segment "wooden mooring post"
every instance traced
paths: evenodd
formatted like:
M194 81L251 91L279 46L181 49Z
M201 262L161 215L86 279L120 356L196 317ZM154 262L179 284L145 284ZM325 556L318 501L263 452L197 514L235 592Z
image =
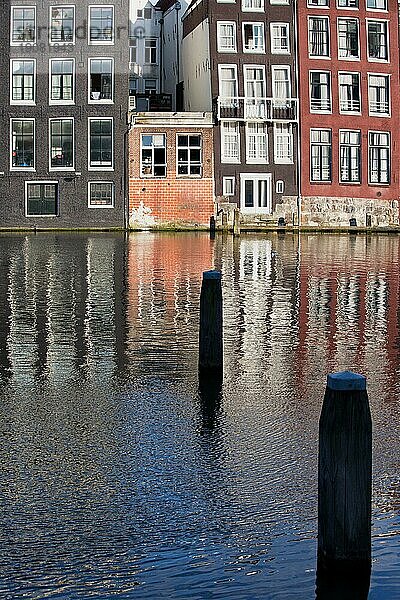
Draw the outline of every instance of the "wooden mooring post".
M222 298L222 276L220 271L212 270L203 273L203 277L200 300L200 319L199 342L199 370L222 370L223 366L223 321Z
M372 425L365 377L348 371L329 375L319 425L318 515L318 570L346 569L371 571L371 510L372 466Z
M235 236L239 236L240 234L240 212L238 208L234 209L233 222L233 235Z

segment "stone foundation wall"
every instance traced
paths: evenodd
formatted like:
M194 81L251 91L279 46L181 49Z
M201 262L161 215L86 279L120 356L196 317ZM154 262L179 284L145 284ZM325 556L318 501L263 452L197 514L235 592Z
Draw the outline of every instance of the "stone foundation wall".
M276 204L273 214L240 213L240 222L244 225L254 226L273 225L277 225L279 218L283 217L287 225L298 225L297 196L282 196L282 201ZM229 202L229 198L222 196L217 196L217 202L218 212L217 225L222 227L222 212L226 215L226 221L227 226L233 226L233 217L234 211L237 207L236 203Z
M388 200L357 198L325 197L302 197L301 225L338 227L349 226L351 219L356 219L356 225L362 227L369 226L374 227L395 225L399 225L399 204L398 200Z

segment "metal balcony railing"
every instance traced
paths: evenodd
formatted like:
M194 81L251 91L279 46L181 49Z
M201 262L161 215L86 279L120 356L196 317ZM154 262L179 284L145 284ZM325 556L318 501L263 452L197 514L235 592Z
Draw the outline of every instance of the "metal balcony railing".
M389 115L389 102L385 101L371 101L370 99L369 106L370 113L377 114Z
M298 100L294 98L281 99L277 98L228 97L218 96L214 102L215 113L218 120L249 120L272 121L284 121L295 122L298 118Z

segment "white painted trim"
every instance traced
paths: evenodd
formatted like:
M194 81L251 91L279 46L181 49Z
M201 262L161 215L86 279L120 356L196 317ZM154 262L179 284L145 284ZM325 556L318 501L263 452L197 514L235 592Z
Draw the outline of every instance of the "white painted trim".
M10 12L10 46L15 47L21 47L21 46L25 47L36 46L37 42L37 9L36 5L12 5ZM34 42L28 42L24 41L20 42L13 42L12 38L13 32L13 17L15 9L34 9L35 29L35 36Z
M60 117L49 118L48 133L48 141L49 139L48 148L48 156L49 172L75 172L75 121L74 117L69 116L65 117L62 116ZM51 167L51 123L55 121L65 121L72 121L72 137L73 159L73 167Z
M240 212L248 214L272 214L272 173L261 173L240 173ZM267 190L267 206L254 208L255 207L245 207L245 180L252 180L253 182L257 182L262 180L266 180ZM258 195L258 189L257 191L257 197Z
M92 181L88 181L88 208L91 209L113 209L115 206L115 182L113 181L99 180L90 180ZM112 204L110 205L91 205L90 200L90 189L92 184L111 184L112 188Z
M10 172L36 172L36 118L12 117L10 120L10 133L9 137L10 141L9 148L9 156ZM12 122L15 121L33 121L33 137L34 159L34 167L13 167L12 163L13 147L13 139Z
M49 59L49 79L48 83L49 89L49 105L59 105L66 106L75 105L76 87L76 68L75 57L54 57ZM72 61L72 100L55 100L51 98L52 90L52 63L59 61L63 61L65 62Z
M48 40L49 46L55 47L59 47L70 46L75 45L76 41L76 9L75 5L69 4L62 5L58 5L52 4L49 8L49 25ZM65 42L51 42L51 28L52 20L51 16L53 8L63 8L61 9L69 8L73 8L73 41L69 42L63 41Z
M25 202L24 200L25 208L25 218L54 218L59 216L59 180L30 180L25 182ZM58 187L56 188L57 192L57 196L56 200L57 204L57 214L51 215L28 215L27 208L27 203L28 199L27 194L28 185L31 185L40 184L38 185L54 184Z
M35 58L10 58L9 65L9 77L10 105L28 106L32 106L36 105L36 99L37 77L37 67ZM29 101L21 100L23 101L14 100L12 99L13 87L13 62L33 62L33 100Z
M112 117L100 115L96 117L89 117L88 120L88 171L114 171L114 160L115 156L114 139L114 118ZM112 157L112 164L108 166L104 165L92 166L90 162L91 144L91 135L91 122L99 120L107 120L111 121L112 125L111 133L112 141L111 139Z
M87 21L88 25L88 29L87 33L88 37L88 45L91 46L105 45L107 46L115 44L115 6L112 4L89 4L88 7L88 17ZM94 41L90 39L91 22L91 18L90 16L92 8L112 8L112 39L108 41L100 40L94 40Z
M113 105L115 96L115 64L114 57L96 56L88 57L88 104L101 105ZM111 60L112 64L112 100L95 100L91 99L91 60Z

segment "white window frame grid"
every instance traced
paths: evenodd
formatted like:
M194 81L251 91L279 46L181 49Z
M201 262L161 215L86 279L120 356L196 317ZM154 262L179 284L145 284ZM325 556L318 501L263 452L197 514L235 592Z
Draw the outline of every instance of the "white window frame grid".
M269 173L240 173L240 209L242 213L253 214L272 214L272 175ZM265 182L267 197L267 205L263 207L245 207L245 184L246 180L252 180L254 184L263 181ZM257 189L257 198L258 196L258 187Z
M391 184L391 137L390 132L386 131L379 131L369 130L368 133L368 181L369 185L387 186ZM371 148L388 148L388 182L374 181L371 180ZM383 146L371 146L370 141L370 136L375 134L381 135L383 134L387 136L388 140L387 145Z
M225 176L222 181L223 183L223 196L232 197L235 195L235 177L233 176ZM227 190L227 182L229 181L231 185L231 190L229 193Z
M10 46L14 47L25 46L23 47L34 46L37 44L37 9L36 5L12 5L10 12ZM35 22L34 33L34 41L13 41L13 32L14 14L14 10L22 10L20 9L34 10L34 18Z
M350 6L345 4L340 4L340 0L336 0L336 5L338 9L345 10L359 10L359 5L360 1L362 2L363 0L344 0L348 3L351 1L354 3L354 6Z
M88 209L107 209L114 208L115 204L115 183L112 181L94 180L88 181ZM91 184L104 184L111 185L112 193L112 201L111 205L97 205L91 204Z
M387 118L391 116L391 78L390 74L384 73L367 73L368 97L368 111L370 116L378 117ZM381 77L385 78L388 83L387 88L387 104L388 108L387 112L379 111L374 111L371 107L370 80L374 77Z
M59 216L60 202L60 195L59 180L30 180L25 182L25 203L24 201L25 209L25 218L54 218ZM28 185L56 185L57 195L56 199L57 209L57 214L49 215L32 215L28 214L27 206L28 204Z
M290 24L286 22L271 22L270 25L271 54L284 54L282 55L290 54ZM286 35L284 36L280 35L276 36L274 34L274 30L275 26L286 30ZM281 42L278 47L274 42L276 40L282 41L286 36L287 42L287 49L283 48Z
M238 72L236 63L228 63L224 64L218 64L218 90L220 98L229 98L231 99L224 103L223 107L233 107L237 106L238 98ZM222 94L222 81L227 81L235 83L235 95L227 97ZM223 69L231 69L234 71L235 79L223 79L221 75Z
M310 108L310 113L323 113L328 114L332 113L332 75L330 71L322 70L309 70L309 86ZM326 99L327 103L327 107L322 107L322 101L324 100L320 99L321 104L320 108L312 106L313 102L312 93L312 75L316 73L326 75L327 75L328 87L328 95Z
M76 41L76 5L66 4L64 5L51 5L49 8L49 33L48 38L50 46L55 46L55 47L68 45L67 46L75 45ZM73 8L73 37L72 41L61 41L53 42L51 39L52 27L52 9L56 8L62 9L69 8Z
M361 114L362 102L361 76L360 72L340 71L338 73L338 89L339 111L340 114ZM341 90L340 80L341 76L345 76L347 75L357 75L358 77L359 102L359 106L358 110L346 110L342 108L342 103L340 90Z
M369 11L385 12L386 14L388 11L388 0L384 0L385 7L384 8L378 7L380 8L372 7L368 6L368 0L366 0L366 10Z
M114 104L115 86L115 69L114 58L109 56L92 56L88 58L88 104L92 104L96 105L103 104L111 105ZM112 77L111 86L112 96L111 100L109 99L102 99L96 100L91 98L91 63L96 60L110 60L112 67Z
M88 46L109 45L114 45L115 41L115 6L112 4L90 4L88 7L88 33L87 31L88 39ZM112 8L112 36L111 40L91 40L91 8Z
M339 129L339 182L346 185L360 185L362 180L362 135L361 130L357 129ZM350 180L342 179L342 147L347 148L358 148L358 170L359 176L358 180ZM357 133L359 136L359 143L357 144L346 143L341 141L342 133L350 133L348 134ZM348 169L351 174L351 155L350 157L350 162L348 166Z
M242 39L243 53L261 54L265 54L266 49L266 45L265 26L263 22L259 21L260 22L242 22ZM253 47L255 48L245 48L245 26L251 26L253 34L253 39L260 39L254 36L254 29L260 27L262 34L262 46L259 48Z
M177 178L191 178L198 179L202 177L203 173L203 135L199 132L183 132L183 131L176 134L175 142L176 144L176 174ZM188 157L187 164L189 173L185 174L179 174L178 171L180 164L178 160L178 155L179 149L186 149L188 152ZM200 152L200 164L191 161L191 157L190 152L191 149L198 149ZM190 136L199 136L200 140L200 146L189 146L189 140ZM178 143L179 136L188 136L188 146L179 146ZM200 174L194 174L190 173L190 169L192 164L200 167Z
M31 106L36 105L37 67L36 63L36 59L32 58L27 58L11 58L10 61L10 105L18 105ZM13 100L13 83L14 77L13 64L20 62L33 62L33 100Z
M273 5L288 5L290 4L290 0L270 0L270 4Z
M74 117L70 116L60 116L60 117L49 118L48 133L48 141L49 139L48 148L48 158L49 172L74 172L75 170L75 133L75 121ZM70 167L63 166L57 167L51 167L51 154L52 150L51 141L51 126L52 122L57 121L65 121L67 120L72 122L72 159L73 165Z
M114 130L114 117L100 115L95 117L89 117L88 120L88 171L114 171L115 154L114 139L115 135ZM104 165L94 166L91 165L91 122L99 120L107 120L111 121L111 140L112 158L112 162L111 166Z
M366 18L366 33L367 55L368 62L386 63L390 62L390 39L389 29L390 31L389 22L387 19L371 18ZM369 53L369 25L372 23L384 23L386 26L386 44L387 58L381 58L371 57Z
M275 189L276 194L280 194L278 195L284 194L285 186L285 184L283 180L281 179L276 180Z
M159 46L158 39L154 37L147 37L145 38L144 39L144 64L146 65L157 66L159 63ZM146 60L146 54L148 50L150 54L150 59L153 50L155 50L155 62L150 62ZM155 42L155 46L151 46L147 47L146 44L148 42Z
M342 16L337 18L337 40L338 58L339 60L354 61L360 61L360 54L361 50L360 45L360 23L358 18L352 17L347 18ZM339 26L341 22L355 22L357 26L357 45L358 51L357 56L345 56L341 55L340 40L340 31Z
M241 151L240 130L239 121L221 121L220 128L221 126L221 163L228 164L240 164L241 160ZM234 157L228 156L224 153L226 130L231 130L232 129L235 128L235 133L229 133L228 135L235 138L235 147L237 148L237 152Z
M216 28L217 26L217 51L220 53L237 53L237 34L236 21L217 21ZM227 48L221 47L220 43L222 36L220 30L221 26L231 26L233 30L233 43L232 47Z
M144 132L142 131L140 135L140 178L149 179L166 179L168 175L168 143L167 134L164 132ZM142 155L143 147L142 140L143 136L153 136L151 137L159 136L163 136L164 140L165 162L161 165L165 167L165 175L154 175L154 149L155 147L153 142L152 149L152 169L153 173L147 174L143 174L143 162Z
M291 123L283 122L275 122L273 127L274 143L274 164L294 164L294 144L293 127ZM290 152L284 153L282 152L278 154L278 147L284 148L288 148ZM281 142L278 144L279 139L287 142ZM286 133L282 132L286 128ZM280 128L280 131L277 129Z
M242 0L241 5L242 12L264 12L265 8L264 4L265 0ZM223 2L221 1L227 2L236 1L234 0L216 0L219 2ZM255 4L259 4L261 6L252 6ZM248 4L251 6L246 6L246 4Z
M243 70L245 114L245 119L266 118L266 73L264 64L243 64ZM262 73L262 79L249 79L249 75L251 71L257 71ZM248 87L250 83L253 92L255 92L257 87L261 87L264 92L260 94L248 95Z
M49 59L49 105L75 105L76 85L76 69L75 58L67 56L62 58L56 57ZM72 100L55 100L51 98L52 92L52 74L53 76L52 67L53 63L58 61L72 62Z
M332 160L333 153L332 142L332 128L325 128L318 127L310 129L310 184L327 184L332 182L333 169ZM322 176L324 170L323 163L323 155L322 148L330 148L329 165L329 178L313 179L313 146L317 145L319 149L319 171ZM312 142L312 133L317 131L322 132L329 132L330 139L329 143L325 142Z
M322 8L329 9L330 7L330 2L333 0L307 0L307 7L310 8L319 8L324 9Z
M330 20L329 16L315 15L309 15L307 21L308 26L307 30L308 38L308 54L309 58L316 59L321 59L325 60L331 57L331 50L330 27ZM311 50L310 45L310 36L311 32L310 25L312 19L317 19L325 22L327 25L326 33L327 37L327 54L312 54L310 50Z
M290 65L281 64L279 65L271 65L271 74L272 96L272 101L273 107L278 108L286 108L290 103L292 95L292 84L291 69ZM284 96L280 96L274 93L278 90L276 90L276 86L279 82L282 88L282 83L285 83L287 94ZM277 80L276 74L280 71L285 71L287 74L287 78L284 80Z
M268 152L269 147L268 136L268 131L266 122L262 121L255 122L247 122L245 131L246 141L246 164L268 164L269 153ZM250 143L252 140L257 154L254 158L250 156ZM261 156L259 151L263 146L265 151L265 156ZM255 128L256 132L251 132L251 128Z
M10 120L9 150L9 157L10 171L15 172L36 172L36 148L37 144L36 139L36 118L16 117L11 117ZM13 152L13 135L12 122L15 121L33 121L33 155L34 153L33 167L13 166L12 162Z

